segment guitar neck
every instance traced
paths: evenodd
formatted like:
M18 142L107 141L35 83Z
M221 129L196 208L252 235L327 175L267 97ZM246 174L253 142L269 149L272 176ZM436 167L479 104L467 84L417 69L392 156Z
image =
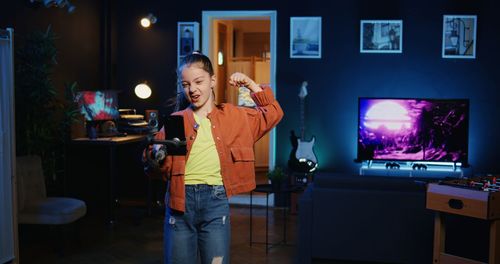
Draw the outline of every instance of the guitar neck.
M305 120L304 99L306 98L300 98L300 112L301 110L300 117L300 138L302 141L305 140Z

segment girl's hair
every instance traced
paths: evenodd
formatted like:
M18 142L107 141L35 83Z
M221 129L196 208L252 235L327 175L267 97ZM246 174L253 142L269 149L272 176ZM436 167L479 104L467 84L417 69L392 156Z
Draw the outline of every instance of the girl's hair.
M214 76L214 71L210 59L206 56L196 51L184 57L181 61L177 71L178 80L181 77L182 71L184 67L188 67L192 65L196 65L200 66L200 68L207 72L210 76Z
M181 78L182 70L186 67L188 67L192 65L196 65L200 68L207 72L210 76L214 76L214 72L212 64L209 58L198 51L194 51L194 52L190 54L185 56L181 61L179 66L177 69L177 79L178 91L182 91L181 86L182 86L181 82ZM183 109L189 106L189 103L185 96L184 92L177 92L175 100L175 104L174 111L178 111ZM169 100L170 102L173 100Z

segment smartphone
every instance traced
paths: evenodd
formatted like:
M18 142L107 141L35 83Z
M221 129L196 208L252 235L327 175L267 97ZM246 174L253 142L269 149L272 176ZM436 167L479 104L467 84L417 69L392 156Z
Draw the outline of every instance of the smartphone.
M163 117L163 125L165 130L166 140L169 140L182 142L186 143L186 139L184 125L183 116L173 115L167 115ZM186 144L180 144L177 146L167 146L167 155L186 155L187 151Z

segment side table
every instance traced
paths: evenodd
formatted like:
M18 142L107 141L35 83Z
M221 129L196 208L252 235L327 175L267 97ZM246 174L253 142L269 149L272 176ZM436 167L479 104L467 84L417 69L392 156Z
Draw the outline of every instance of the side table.
M293 192L297 192L301 190L301 188L296 186L290 186L286 188L278 190L273 189L271 184L258 184L254 190L250 192L250 247L254 244L265 244L266 248L266 255L271 247L281 244L287 245L286 237L287 233L287 228L286 224L287 220L287 204L283 209L283 217L282 215L283 223L283 235L282 240L275 242L269 242L269 194L280 192L289 194ZM265 242L259 242L253 241L253 192L266 193L266 217L265 224L266 222L265 233Z

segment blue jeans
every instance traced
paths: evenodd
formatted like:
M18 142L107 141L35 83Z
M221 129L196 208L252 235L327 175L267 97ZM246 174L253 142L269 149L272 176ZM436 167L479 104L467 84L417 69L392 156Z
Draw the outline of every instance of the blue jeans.
M167 208L164 226L164 263L183 264L197 264L199 260L201 264L223 263L229 263L230 233L229 205L224 186L212 186L204 184L197 185L186 185L186 207L184 213Z

